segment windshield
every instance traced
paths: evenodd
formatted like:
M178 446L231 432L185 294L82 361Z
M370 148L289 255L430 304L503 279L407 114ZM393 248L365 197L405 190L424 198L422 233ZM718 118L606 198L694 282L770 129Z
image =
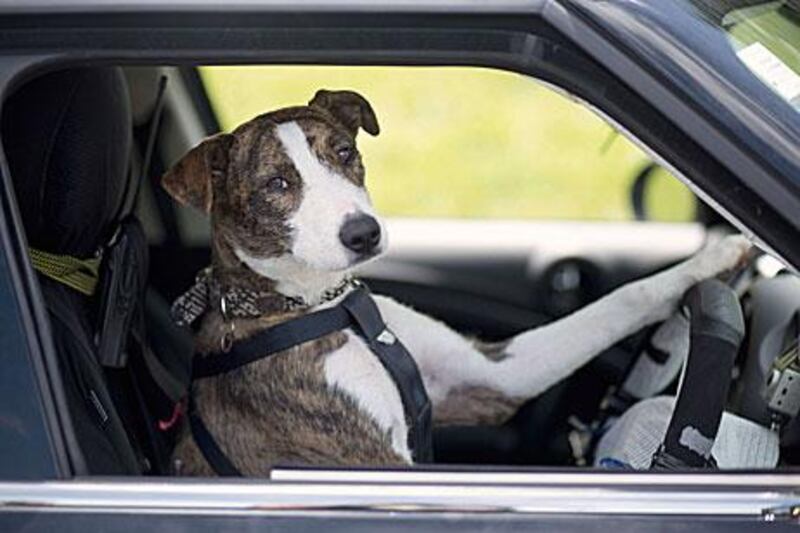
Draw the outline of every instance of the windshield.
M712 19L726 34L739 59L766 85L793 106L800 113L800 0L762 1L748 1L717 0L712 2L702 2L700 8L706 16Z

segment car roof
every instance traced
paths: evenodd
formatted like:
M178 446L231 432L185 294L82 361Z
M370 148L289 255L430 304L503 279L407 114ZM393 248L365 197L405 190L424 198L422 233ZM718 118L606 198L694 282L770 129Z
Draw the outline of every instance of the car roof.
M685 87L703 108L740 134L740 139L800 188L800 113L792 113L791 105L783 101L758 80L737 57L723 32L709 24L704 15L721 16L723 6L759 3L759 0L669 0L654 2L635 0L609 0L602 2L588 0L236 0L224 3L225 12L247 11L334 12L428 12L488 14L507 13L543 14L555 19L559 10L570 10L590 19L592 23L611 33L627 46L631 54L678 85ZM0 14L66 13L85 13L104 14L132 12L214 13L220 11L220 2L214 0L0 0Z
M281 9L296 11L310 10L317 11L341 11L354 10L371 12L386 11L431 11L498 12L513 12L534 13L540 11L543 5L547 4L549 0L435 0L308 0L232 0L224 4L224 10ZM222 4L217 0L126 0L118 2L111 0L0 0L0 13L69 12L102 12L106 13L136 10L169 11L218 11Z
M778 170L795 187L800 187L800 112L770 89L739 59L729 37L710 17L719 17L722 11L708 9L709 0L644 2L629 0L610 0L606 2L577 1L571 5L620 40L630 53L660 75L680 87L706 112L714 117ZM728 0L714 4L737 4Z

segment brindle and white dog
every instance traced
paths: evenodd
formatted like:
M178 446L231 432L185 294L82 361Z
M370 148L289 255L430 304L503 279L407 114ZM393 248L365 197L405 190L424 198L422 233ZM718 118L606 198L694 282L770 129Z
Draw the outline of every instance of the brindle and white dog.
M255 318L233 319L237 341L321 305L321 295L340 284L354 267L386 249L386 232L372 206L365 187L365 171L354 140L360 128L375 136L380 130L374 113L366 99L351 91L319 91L307 106L291 107L258 116L229 133L211 137L192 150L163 177L163 186L179 201L210 214L212 226L212 265L214 278L222 287L254 290L280 301L287 296L304 299L311 307L294 311L277 311ZM225 374L195 382L197 410L226 455L246 475L265 476L275 463L302 463L316 465L403 465L412 462L407 442L407 424L398 390L380 362L359 337L346 329ZM733 268L750 249L745 237L725 238L671 269L625 286L564 319L521 334L500 345L488 346L463 337L442 323L384 296L374 296L385 322L409 350L418 365L433 406L435 425L502 423L526 400L539 394L624 337L671 315L684 292L697 282ZM199 355L219 350L221 338L231 329L213 306L204 316L195 339ZM213 474L187 430L174 452L185 474Z

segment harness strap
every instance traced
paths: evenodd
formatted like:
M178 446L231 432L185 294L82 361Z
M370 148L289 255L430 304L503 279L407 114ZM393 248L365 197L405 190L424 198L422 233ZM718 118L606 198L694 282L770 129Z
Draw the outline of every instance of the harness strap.
M349 294L336 306L296 318L272 327L252 337L234 344L229 352L212 354L198 359L194 362L193 379L204 378L222 374L301 344L349 327L366 341L369 348L378 358L396 385L409 423L408 442L415 462L432 462L432 409L417 365L404 346L386 326L366 287L360 286ZM201 451L208 462L220 475L240 475L216 443L194 408L190 406L189 415L192 432Z
M350 316L343 308L337 306L298 317L276 325L247 339L235 342L228 352L211 354L194 360L192 374L194 380L223 374L303 343L317 339L350 326Z
M217 475L229 477L242 477L241 473L221 449L200 417L197 413L194 401L193 394L190 394L188 415L191 433L203 456Z
M432 462L432 409L418 368L415 361L404 346L386 326L374 301L367 290L358 290L352 293L341 304L351 317L356 330L367 342L371 350L378 358L397 386L405 412L410 419L408 440L415 462Z

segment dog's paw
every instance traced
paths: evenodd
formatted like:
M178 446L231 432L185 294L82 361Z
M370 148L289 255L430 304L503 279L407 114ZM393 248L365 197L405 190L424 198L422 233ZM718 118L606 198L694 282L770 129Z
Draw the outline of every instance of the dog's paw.
M741 235L731 235L723 238L704 248L691 259L688 264L693 280L698 281L713 277L731 270L747 261L750 256L752 246L749 240Z

